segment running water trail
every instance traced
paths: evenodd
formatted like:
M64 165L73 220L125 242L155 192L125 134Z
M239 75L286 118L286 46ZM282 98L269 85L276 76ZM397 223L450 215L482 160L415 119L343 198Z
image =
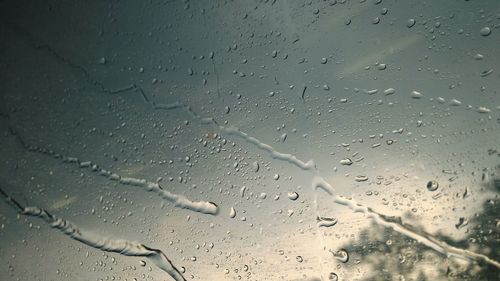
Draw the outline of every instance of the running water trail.
M316 175L313 176L312 183L313 190L321 189L325 191L333 198L333 202L342 205L346 206L354 212L361 212L378 224L382 226L387 227L420 243L432 249L449 257L456 257L458 258L484 262L500 268L500 263L492 259L485 255L451 246L435 237L429 234L420 234L407 228L400 224L385 220L384 216L374 211L370 208L362 205L353 200L335 194L335 189L322 177L318 173L319 171L313 160L306 162L299 160L295 155L277 152L272 146L266 144L234 127L227 128L219 125L213 118L202 118L187 105L175 107L178 108L187 109L190 114L200 120L202 124L214 124L221 132L229 135L236 136L252 144L258 148L268 153L271 157L294 165L305 171L315 171ZM316 215L319 217L317 202L314 203Z
M359 204L352 199L348 199L335 194L335 191L331 185L318 175L313 178L312 183L314 190L319 188L324 190L333 197L333 202L348 207L353 211L363 213L380 225L390 228L421 243L422 243L435 250L448 256L464 257L476 260L482 260L495 266L500 268L499 263L491 259L486 256L450 246L443 242L429 235L422 235L406 228L400 224L384 219L384 216L363 205ZM305 162L298 159L293 155L279 152L270 146L249 135L234 128L227 128L220 126L212 119L202 119L210 121L205 123L213 123L218 126L221 132L238 137L254 145L258 148L270 154L273 158L287 162L296 166L304 170L317 170L312 160ZM132 90L134 89L139 90L146 103L152 104L154 109L158 109L169 110L181 108L189 112L196 118L200 119L199 115L195 114L190 108L180 103L169 105L156 105L150 102L143 90L135 85L114 91L109 91L98 81L89 76L88 71L84 68L73 64L60 56L47 45L38 45L31 42L35 47L46 49L61 61L65 62L74 68L77 68L81 70L89 82L100 87L104 92L112 95ZM147 189L156 193L180 207L190 208L194 210L202 210L207 206L195 204L191 201L185 201L183 197L179 197L161 189L160 185L148 183L144 180L128 178L123 178L111 173L102 174L113 180L117 180L123 184L139 186ZM479 106L478 113L488 113L490 110ZM452 105L460 105L460 102L452 100ZM212 211L213 213L213 206L209 206ZM217 88L219 91L218 81L217 79ZM29 39L33 41L30 35Z
M161 109L165 110L182 109L189 113L193 117L198 120L203 124L207 125L212 124L216 126L221 132L231 136L235 136L240 138L252 144L258 148L270 154L272 158L280 160L285 161L298 167L303 170L315 170L316 166L313 160L310 160L306 162L299 160L294 154L281 153L271 146L267 144L262 142L256 138L249 135L238 128L233 126L229 127L225 127L218 124L215 119L210 117L206 118L202 118L199 114L194 111L188 106L180 102L176 102L168 104L153 104L154 109Z
M172 263L166 255L160 250L149 247L140 243L121 239L113 239L92 233L84 229L79 228L70 222L61 218L56 217L45 210L37 207L24 207L11 197L0 187L0 193L4 198L19 214L39 218L43 220L53 228L58 230L73 239L93 248L108 252L118 253L125 256L146 257L159 268L169 274L175 281L184 281L186 280L176 267Z
M119 181L122 184L142 187L143 188L150 192L154 192L155 193L162 198L173 203L175 207L183 208L202 213L206 214L217 215L218 213L218 207L215 203L211 202L203 201L192 201L183 196L172 193L161 188L161 187L158 183L148 182L144 179L128 178L120 178Z
M35 152L51 156L57 159L62 159L62 162L68 164L74 164L82 169L87 169L93 172L124 185L135 186L140 187L149 192L155 193L163 199L173 203L175 207L186 209L204 214L217 215L219 211L218 207L215 203L206 201L193 201L182 195L176 194L163 189L158 183L150 182L144 179L140 179L128 177L123 177L117 174L107 170L99 168L98 165L90 161L82 161L76 157L64 156L54 152L54 151L38 147L28 146L24 140L14 128L10 125L11 134L15 136L25 149L31 152Z
M384 216L374 211L370 208L357 203L355 200L346 198L335 194L334 188L325 180L317 174L312 178L312 186L314 190L321 189L325 191L333 198L333 202L350 208L354 212L361 212L378 224L382 226L387 227L449 257L454 257L484 262L500 268L500 263L484 255L470 251L451 246L429 234L420 234L398 223L386 220ZM157 104L151 103L154 109L167 110L181 109L190 114L194 119L198 119L202 124L209 125L215 125L221 133L232 136L238 137L252 144L259 149L269 154L272 158L280 160L296 166L305 171L318 171L314 161L310 160L306 162L298 159L295 155L279 152L271 146L251 136L235 127L225 127L218 124L214 118L203 118L193 110L191 107L180 102L176 102L171 104ZM163 198L172 202L178 207L209 214L218 214L218 208L214 203L208 202L193 202L182 196L172 194L164 190L156 183L150 183L145 180L132 178L122 178L118 175L101 169L99 173L123 184L142 187L149 191L155 192ZM77 163L81 166L86 167L90 167L89 162L81 162L75 158L65 158L65 161ZM316 213L319 217L317 202L315 204Z
M182 195L175 194L163 189L158 183L150 182L144 179L133 178L129 177L123 177L117 174L107 170L101 169L95 164L89 161L81 161L75 157L67 157L57 156L63 159L63 162L68 163L74 163L81 168L87 168L94 172L98 173L100 175L124 185L141 187L147 191L155 193L163 199L173 203L175 207L186 209L197 212L213 215L217 215L219 210L217 205L215 203L206 201L193 201Z
M237 136L254 145L258 148L269 153L272 158L280 160L285 161L298 167L303 170L312 170L317 169L313 160L306 162L299 160L296 156L291 154L281 153L276 150L271 146L262 142L255 138L250 136L242 131L235 127L231 127L227 128L219 125L220 130L225 133L229 135Z

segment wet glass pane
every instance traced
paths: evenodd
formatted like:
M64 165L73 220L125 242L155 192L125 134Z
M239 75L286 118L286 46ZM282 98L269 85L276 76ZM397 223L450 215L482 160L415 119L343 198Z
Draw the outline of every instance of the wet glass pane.
M382 0L274 0L22 1L4 0L0 2L0 280L399 280L500 280L500 0L448 0L436 1Z

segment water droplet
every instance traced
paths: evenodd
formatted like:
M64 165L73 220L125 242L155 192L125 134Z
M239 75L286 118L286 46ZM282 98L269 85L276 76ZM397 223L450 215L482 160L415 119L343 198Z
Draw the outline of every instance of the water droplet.
M344 165L348 165L348 166L354 163L353 162L352 160L348 158L343 158L345 159L340 160L340 164Z
M384 95L388 96L386 95L391 95L395 93L395 89L393 88L389 88L385 90L384 89L384 93L383 91Z
M229 215L230 218L235 218L236 214L236 212L234 208L235 207L231 207Z
M288 193L288 197L290 200L294 200L293 201L298 199L299 198L299 194L296 192L290 192Z
M488 69L490 70L485 70L480 73L481 78L482 77L485 77L491 74L492 72L493 74L493 69Z
M336 225L337 223L338 222L336 218L320 217L319 215L317 218L317 223L318 227L330 227Z
M458 106L462 104L462 102L460 102L460 101L456 99L452 99L451 101L450 99L450 105L454 106Z
M253 168L254 172L258 172L259 170L259 166L258 161L257 163L256 161L252 163Z
M280 138L281 141L284 142L286 141L287 135L286 133L283 133Z
M303 259L302 256L297 256L296 258L297 262L301 263L302 261L303 263Z
M491 29L488 27L484 27L480 29L480 35L485 36L489 36L491 33Z
M322 57L320 61L321 63L322 64L326 64L328 60L326 59L328 58L324 57L323 58Z
M415 99L419 99L423 97L423 94L417 91L412 91L411 96L411 97Z
M358 182L363 182L368 180L368 177L363 175L359 175L355 177L355 180Z
M454 226L458 229L460 229L464 227L469 223L467 219L463 217L460 217L459 220L459 222Z
M477 110L477 112L482 113L489 113L492 111L488 108L484 107L478 107Z
M349 258L349 254L348 254L347 250L343 249L341 249L334 251L330 250L330 251L335 258L341 262L344 263L348 262Z
M410 19L407 21L407 25L405 25L409 28L413 27L414 26L416 22L415 19Z
M437 181L433 180L432 180L427 183L427 188L429 191L433 191L437 190L439 185Z
M332 272L330 272L328 278L328 280L333 281L338 281L338 275L336 273Z

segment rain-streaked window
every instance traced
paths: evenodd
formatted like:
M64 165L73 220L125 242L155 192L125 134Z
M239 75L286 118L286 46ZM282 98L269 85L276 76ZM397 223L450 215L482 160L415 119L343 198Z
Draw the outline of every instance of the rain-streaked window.
M213 280L292 280L296 281L413 280L500 280L500 0L456 0L428 1L392 0L268 0L26 1L0 0L0 280L93 280L98 281Z

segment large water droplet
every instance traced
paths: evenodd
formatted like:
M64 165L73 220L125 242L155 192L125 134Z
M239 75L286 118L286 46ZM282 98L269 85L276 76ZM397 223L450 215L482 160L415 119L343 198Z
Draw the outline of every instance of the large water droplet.
M336 273L332 272L330 272L328 276L328 280L333 281L338 281L338 275Z
M340 249L335 251L331 250L330 251L335 258L341 262L344 263L348 262L349 258L349 254L348 254L347 250L343 249Z

